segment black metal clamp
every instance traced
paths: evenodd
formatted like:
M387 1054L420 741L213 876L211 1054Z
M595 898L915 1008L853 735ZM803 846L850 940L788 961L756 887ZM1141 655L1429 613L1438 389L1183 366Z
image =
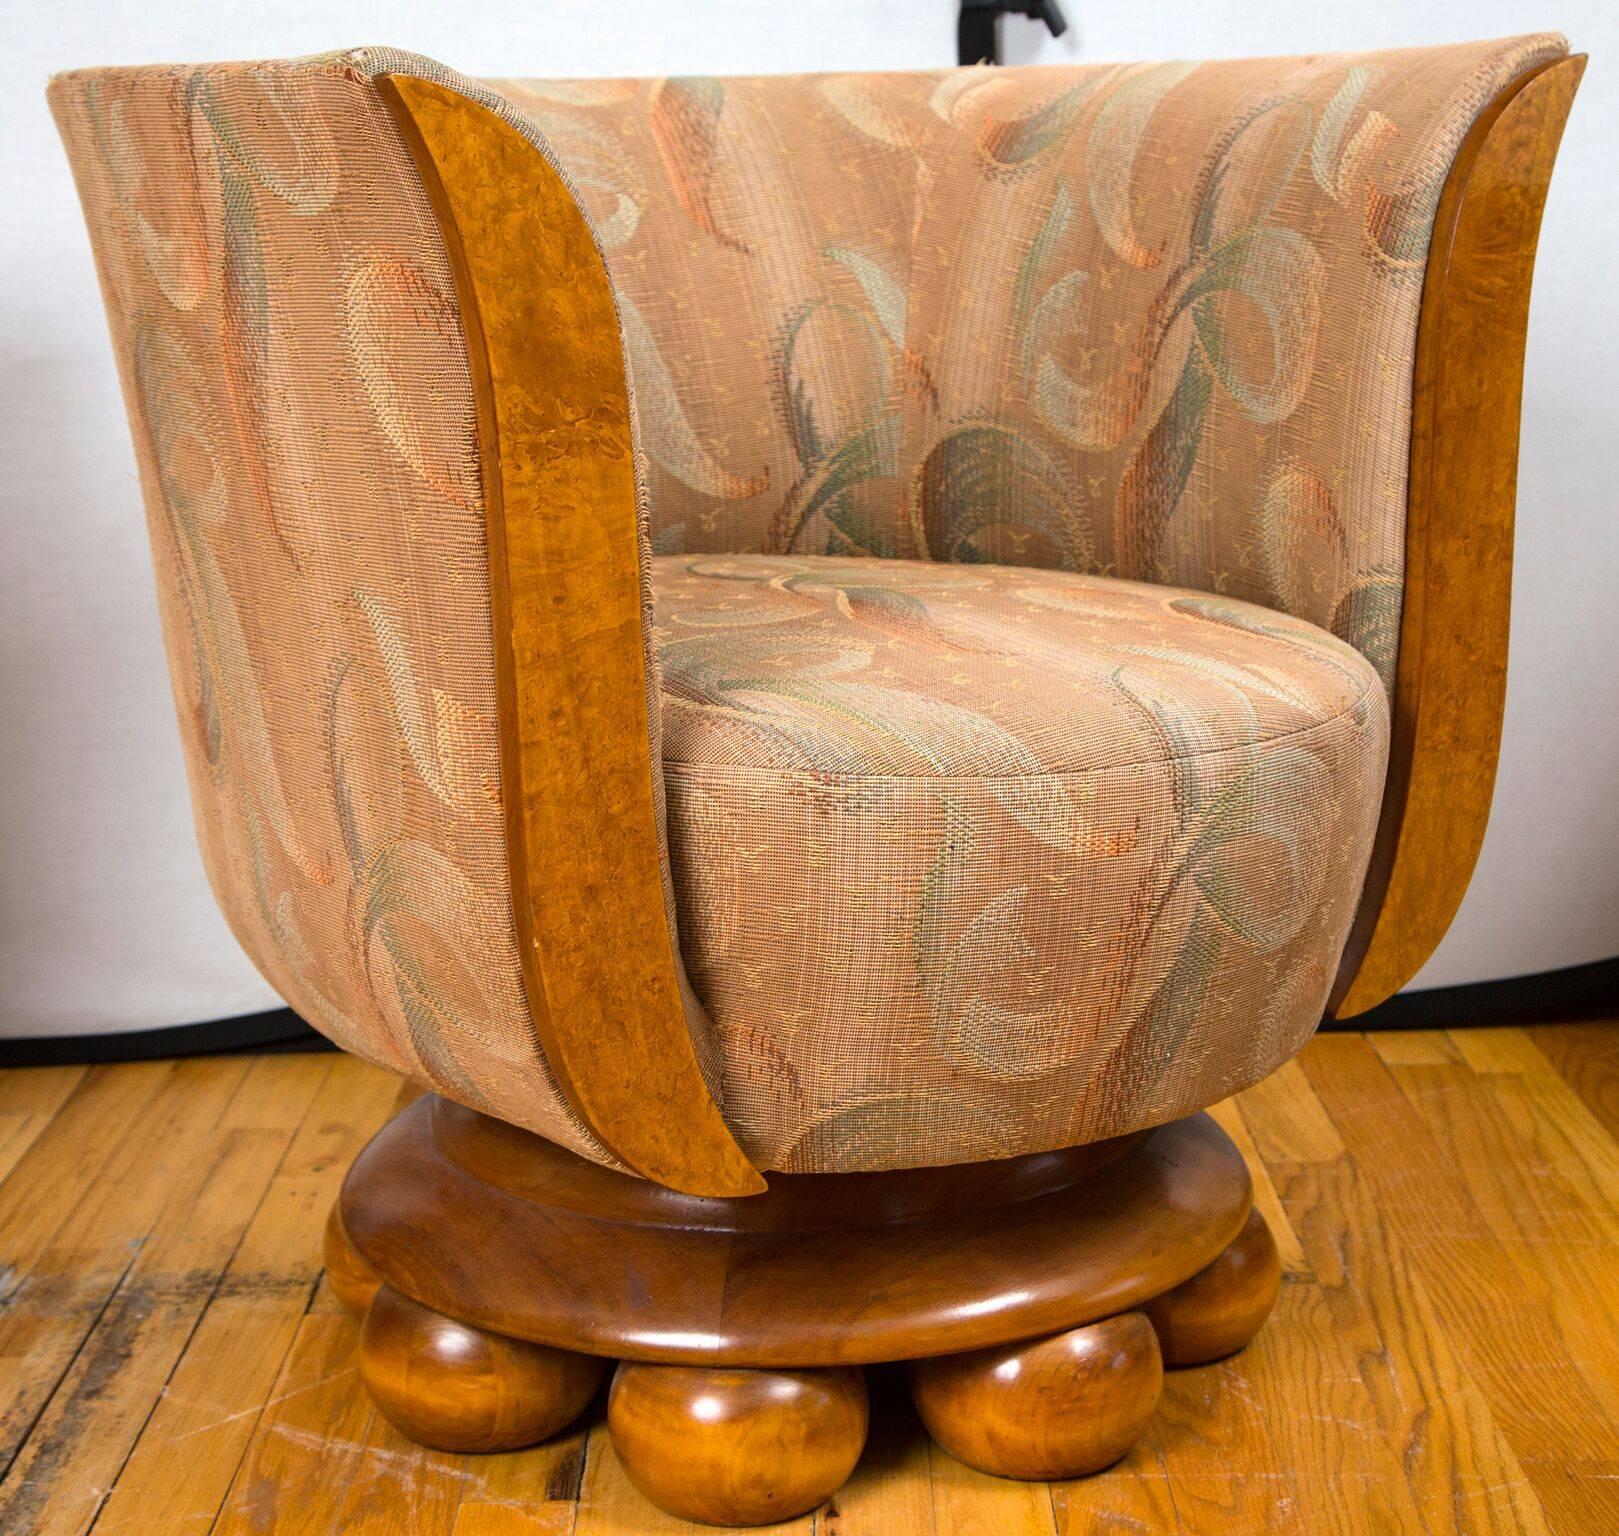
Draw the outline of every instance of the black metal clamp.
M999 63L999 19L1004 14L1018 14L1043 22L1054 37L1060 37L1068 27L1058 0L962 0L958 21L958 64Z

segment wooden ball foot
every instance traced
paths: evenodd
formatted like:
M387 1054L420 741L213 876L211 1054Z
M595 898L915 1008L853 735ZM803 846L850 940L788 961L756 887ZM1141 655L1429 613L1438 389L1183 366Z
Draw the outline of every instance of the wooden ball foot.
M677 1517L719 1525L762 1525L786 1520L815 1508L836 1491L851 1474L866 1440L868 1404L863 1373L855 1368L772 1370L625 1363L616 1371L609 1402L609 1425L617 1454L629 1478L656 1505Z
M324 1230L324 1266L332 1291L345 1308L357 1316L363 1317L382 1281L355 1249L343 1224L340 1202L333 1202Z
M411 1440L438 1449L461 1452L487 1452L523 1448L548 1438L568 1425L586 1406L606 1371L604 1360L488 1333L436 1313L382 1285L365 1313L360 1342L360 1371L369 1391L383 1415Z
M935 1440L956 1459L992 1475L1034 1480L1064 1479L1098 1471L1121 1458L1144 1433L1158 1404L1164 1375L1153 1327L1141 1313L1132 1311L1047 1338L915 1362L911 1368L912 1391L920 1415Z
M1274 1238L1260 1213L1253 1209L1237 1238L1210 1264L1182 1284L1147 1303L1145 1310L1157 1332L1165 1364L1172 1367L1192 1366L1220 1359L1244 1348L1267 1318L1280 1291L1281 1265Z

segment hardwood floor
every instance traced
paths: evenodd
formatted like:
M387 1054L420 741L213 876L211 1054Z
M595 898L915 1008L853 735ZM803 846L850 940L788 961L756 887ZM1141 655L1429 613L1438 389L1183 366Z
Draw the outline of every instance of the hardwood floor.
M1319 1037L1296 1064L1216 1111L1255 1169L1262 1208L1282 1247L1285 1281L1276 1314L1246 1354L1218 1366L1170 1375L1155 1428L1118 1468L1083 1482L1046 1487L981 1478L927 1443L906 1403L900 1372L873 1372L873 1436L856 1475L830 1507L779 1530L834 1536L1129 1536L1162 1532L1548 1532L1579 1536L1619 1530L1619 1025ZM659 1536L693 1529L656 1513L625 1480L593 1407L583 1431L533 1451L484 1458L427 1452L408 1444L375 1415L355 1376L355 1329L320 1276L321 1224L350 1158L404 1097L397 1079L350 1059L327 1054L0 1072L0 1532L346 1536Z

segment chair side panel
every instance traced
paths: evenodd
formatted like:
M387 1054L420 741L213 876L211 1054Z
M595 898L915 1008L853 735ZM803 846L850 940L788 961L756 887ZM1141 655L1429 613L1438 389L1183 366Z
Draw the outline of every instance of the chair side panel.
M93 71L58 77L50 91L91 231L145 494L163 623L204 865L229 923L256 965L296 1010L343 1047L597 1158L605 1156L560 1097L529 1021L514 932L501 799L487 548L470 376L453 283L437 225L387 111L363 73L338 57L285 64Z

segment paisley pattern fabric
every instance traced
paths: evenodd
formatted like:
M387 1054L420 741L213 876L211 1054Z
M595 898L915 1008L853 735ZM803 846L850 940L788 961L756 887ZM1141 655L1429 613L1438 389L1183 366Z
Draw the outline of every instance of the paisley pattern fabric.
M84 71L50 89L87 213L133 429L203 859L225 914L262 972L303 1016L343 1046L603 1162L610 1160L561 1098L536 1037L519 971L499 779L488 554L466 340L439 229L374 78L408 73L459 89L516 125L572 181L616 285L636 420L651 687L663 676L671 920L703 1001L689 1021L742 1143L762 1167L851 1170L1006 1156L1173 1118L1253 1081L1313 1028L1352 910L1379 804L1384 736L1400 604L1410 382L1423 263L1440 185L1469 124L1509 79L1564 50L1554 37L1377 55L1184 64L727 80L471 82L423 58L380 50L277 63Z
M1392 690L1402 578L1410 381L1425 255L1438 195L1461 139L1483 105L1515 76L1566 51L1561 37L1543 36L1397 52L1210 62L661 81L494 81L568 168L596 224L624 304L626 343L648 461L653 547L659 551L853 554L1014 563L1172 583L1239 596L1312 620L1362 650Z
M1013 567L824 557L682 556L653 562L671 837L688 970L717 1026L728 1118L748 1153L765 1166L803 1172L1000 1157L1088 1141L1160 1122L1258 1079L1297 1050L1319 1019L1360 887L1380 806L1388 710L1375 671L1357 652L1312 625L1252 605L1178 589Z

